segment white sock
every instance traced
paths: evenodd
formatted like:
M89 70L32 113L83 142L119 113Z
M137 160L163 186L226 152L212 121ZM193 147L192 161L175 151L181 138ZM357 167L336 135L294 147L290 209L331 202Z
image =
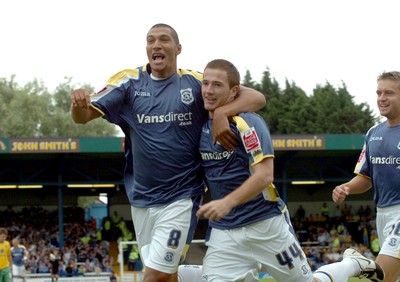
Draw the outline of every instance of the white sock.
M178 269L178 282L201 282L202 278L202 265L180 265Z
M346 258L339 262L328 264L318 268L314 274L314 278L318 279L322 282L347 282L350 277L358 277L360 270L359 266L356 262L349 258Z

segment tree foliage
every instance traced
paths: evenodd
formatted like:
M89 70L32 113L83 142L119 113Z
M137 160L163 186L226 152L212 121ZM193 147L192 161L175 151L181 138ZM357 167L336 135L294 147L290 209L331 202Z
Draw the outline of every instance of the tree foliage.
M96 120L84 125L75 124L72 119L70 113L70 105L69 94L74 87L71 83L71 79L67 78L56 89L54 93L50 93L43 83L35 79L23 86L18 85L15 81L15 76L11 76L11 79L0 78L0 110L2 117L0 121L0 136L4 138L46 137L74 137L116 136L118 131L116 127L101 119ZM91 87L87 85L83 87Z
M261 91L265 96L267 100L267 106L258 112L267 122L272 134L350 134L354 133L363 134L373 125L379 121L379 117L374 115L368 104L364 103L358 104L354 103L354 97L350 95L344 83L337 88L333 87L328 81L325 85L316 85L311 95L308 95L293 82L285 81L285 88L281 89L278 83L271 75L268 68L264 72L260 85L252 81L250 72L246 73L245 78L242 82L243 85L252 87Z

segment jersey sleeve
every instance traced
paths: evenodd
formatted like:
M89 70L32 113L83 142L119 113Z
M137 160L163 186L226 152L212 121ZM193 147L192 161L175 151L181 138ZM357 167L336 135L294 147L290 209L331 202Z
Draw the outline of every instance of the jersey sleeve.
M130 84L129 81L132 79L138 80L140 73L139 69L130 69L119 72L110 78L108 80L105 87L98 92L92 95L91 98L92 107L101 113L101 115L112 123L119 124L119 116L121 109L126 102L128 98L128 96Z
M246 151L250 158L250 164L254 165L260 162L265 158L274 157L274 153L272 143L272 139L270 135L269 129L266 123L259 115L252 113L246 113L239 116L234 117L235 122L240 134L241 141Z
M361 151L354 170L354 173L360 175L366 176L370 178L371 176L370 169L370 165L368 161L369 155L367 148L368 148L368 144L367 144L372 128L366 133L364 140L364 142L363 147Z

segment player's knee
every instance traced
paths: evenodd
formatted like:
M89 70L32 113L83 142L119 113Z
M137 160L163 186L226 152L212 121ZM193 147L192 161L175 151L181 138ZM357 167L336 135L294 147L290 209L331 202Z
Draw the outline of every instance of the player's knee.
M399 281L400 275L400 263L398 259L396 258L385 255L379 254L376 260L376 261L382 268L385 274L385 281Z

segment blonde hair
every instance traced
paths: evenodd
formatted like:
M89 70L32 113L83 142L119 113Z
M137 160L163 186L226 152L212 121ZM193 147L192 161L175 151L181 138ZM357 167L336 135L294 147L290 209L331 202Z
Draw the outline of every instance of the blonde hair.
M388 80L399 81L400 83L400 72L398 71L392 71L388 72L383 72L377 77L377 81L384 80Z

